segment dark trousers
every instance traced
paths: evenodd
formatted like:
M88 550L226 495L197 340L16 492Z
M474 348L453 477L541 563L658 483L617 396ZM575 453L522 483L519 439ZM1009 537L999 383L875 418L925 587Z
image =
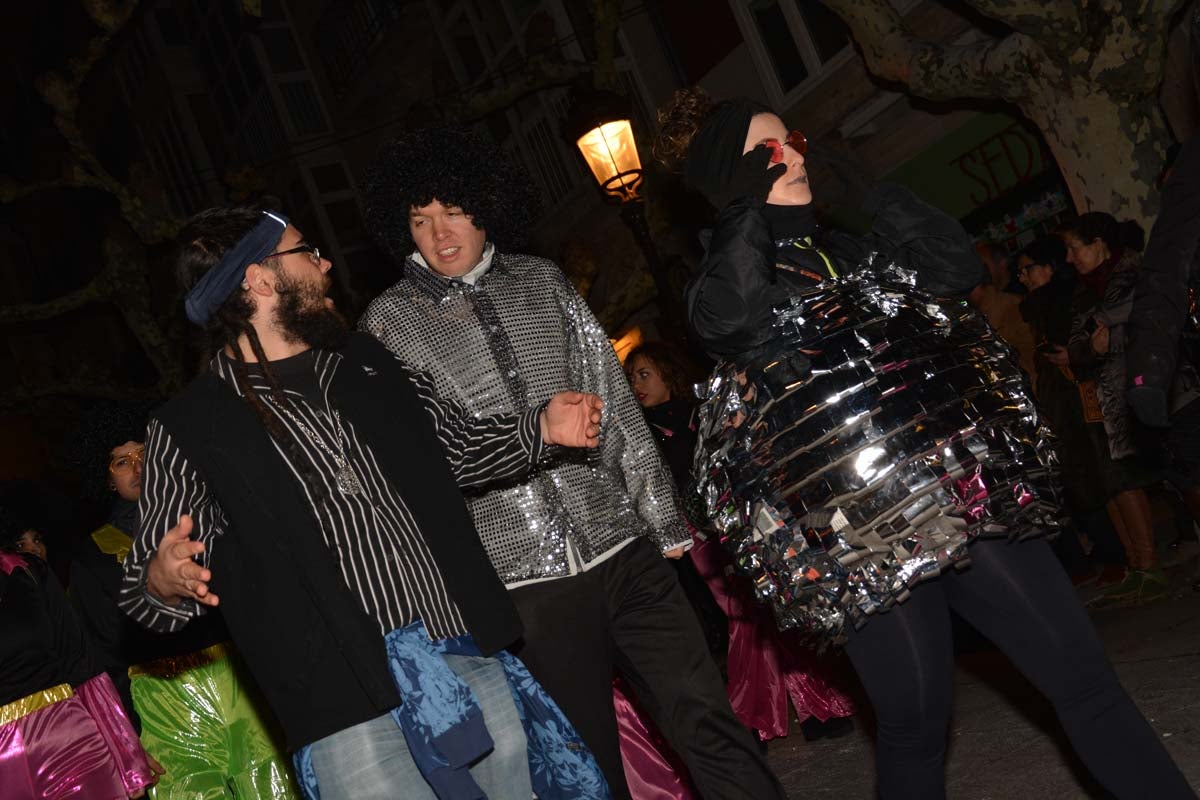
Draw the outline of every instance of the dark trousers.
M944 756L952 702L953 660L949 609L953 609L993 642L1051 702L1075 750L1096 779L1117 798L1155 798L1161 800L1196 797L1155 734L1118 681L1099 640L1070 583L1045 542L979 541L971 547L971 566L962 572L948 574L915 589L907 601L873 618L859 631L851 634L846 650L869 696L877 716L877 778L880 797L931 800L944 797Z
M617 798L629 798L621 760L612 693L614 666L622 672L670 745L683 760L701 794L707 799L742 798L761 800L786 796L747 730L733 714L718 670L707 649L701 630L671 566L649 542L640 538L592 569L579 575L521 587L510 592L524 622L525 637L514 651L565 712L595 756Z

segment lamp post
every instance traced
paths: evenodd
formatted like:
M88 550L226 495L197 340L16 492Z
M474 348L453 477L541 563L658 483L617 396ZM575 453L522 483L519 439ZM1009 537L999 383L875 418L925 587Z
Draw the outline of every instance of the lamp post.
M562 127L563 135L580 150L607 204L618 205L621 218L630 229L644 256L655 285L664 333L670 338L682 338L684 330L676 299L663 262L651 235L645 214L644 199L641 193L643 172L630 120L630 108L625 98L610 92L577 92L573 93L569 111Z

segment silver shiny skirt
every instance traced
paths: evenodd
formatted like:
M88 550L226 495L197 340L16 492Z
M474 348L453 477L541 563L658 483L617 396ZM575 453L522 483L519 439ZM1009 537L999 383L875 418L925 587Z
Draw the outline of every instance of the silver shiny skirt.
M800 629L820 644L844 642L846 626L860 627L873 615L905 599L915 584L967 563L969 543L978 536L1028 537L1057 529L1062 522L1056 464L1050 433L1038 417L1027 381L1008 345L965 302L932 298L915 289L906 275L895 271L886 278L864 273L802 291L776 312L776 335L746 363L721 363L703 387L695 468L696 511L731 553L737 569L753 581L758 598L772 607L779 627Z

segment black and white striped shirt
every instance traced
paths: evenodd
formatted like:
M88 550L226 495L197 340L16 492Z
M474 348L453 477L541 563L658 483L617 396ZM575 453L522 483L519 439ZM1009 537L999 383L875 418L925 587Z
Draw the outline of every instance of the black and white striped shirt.
M338 565L343 579L384 633L422 618L431 636L441 638L466 633L464 622L401 494L387 481L368 442L359 439L352 420L341 417L342 448L326 395L342 356L324 351L312 351L271 364L290 402L289 410L334 451L344 455L362 487L362 493L344 495L335 485L336 461L270 400L265 382L252 373L250 382L307 459L308 472L324 482L324 497L314 496L285 448L274 446L303 487L325 541ZM229 523L204 480L173 441L169 431L152 418L147 434L140 512L140 532L126 561L120 604L125 611L149 629L167 632L179 629L204 609L191 599L170 607L145 592L145 569L163 534L188 513L194 521L192 538L207 545L199 560L207 567ZM473 418L456 403L441 400L425 374L407 371L420 400L433 423L448 462L460 488L523 474L543 453L537 408L518 416ZM228 357L218 354L210 367L242 397L243 393Z

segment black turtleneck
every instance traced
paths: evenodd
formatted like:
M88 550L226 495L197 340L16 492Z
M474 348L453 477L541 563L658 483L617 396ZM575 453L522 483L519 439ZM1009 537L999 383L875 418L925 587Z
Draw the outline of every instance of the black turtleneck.
M784 206L767 204L762 207L762 214L770 226L772 239L777 242L782 240L795 239L812 236L816 233L818 226L815 214L811 204L795 206Z

